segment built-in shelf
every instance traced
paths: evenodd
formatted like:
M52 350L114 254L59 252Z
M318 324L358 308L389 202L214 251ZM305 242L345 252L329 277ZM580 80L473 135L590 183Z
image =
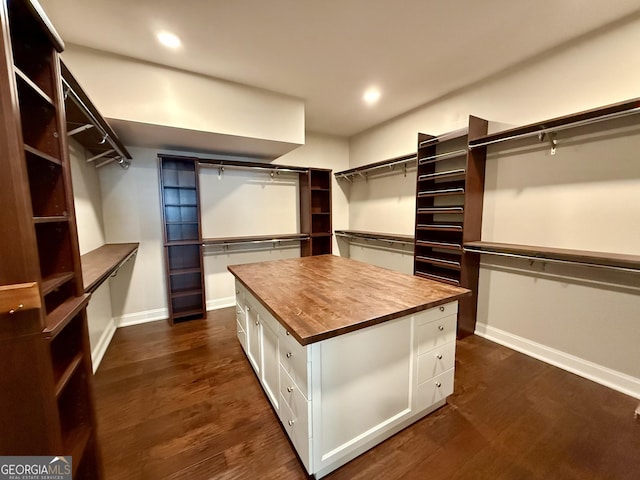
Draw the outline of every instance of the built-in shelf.
M30 88L39 96L50 105L54 106L55 104L51 97L48 95L33 81L23 72L18 67L14 66L15 75Z
M334 176L338 179L345 179L350 180L351 177L356 176L365 176L370 172L382 169L389 169L386 171L393 171L396 166L403 165L407 166L408 164L415 163L417 159L415 152L410 154L396 157L390 159L364 165L350 169L334 173Z
M410 235L387 233L363 231L347 230L335 230L335 236L350 239L371 240L375 241L388 242L392 243L413 245L414 241L414 237Z
M62 164L60 160L38 149L24 143L24 150L29 153L33 155L42 159L58 165Z
M81 260L84 288L85 292L90 293L94 291L111 276L119 270L121 266L134 256L137 252L140 243L124 243L120 244L106 244L81 256Z
M621 254L557 248L481 241L464 243L464 250L467 252L496 255L540 261L571 264L635 272L640 272L640 255Z
M436 145L440 143L446 142L459 139L462 139L467 136L469 131L468 126L460 129L449 132L423 140L419 141L418 145L418 149Z
M506 141L535 136L545 133L568 129L605 121L630 115L640 114L640 98L637 98L598 108L584 111L572 114L497 132L476 138L469 141L469 148L471 149Z
M49 276L42 279L41 288L43 295L46 295L62 285L67 282L71 280L75 277L75 272L64 272L62 273L57 273Z
M46 324L43 333L46 338L54 338L66 326L68 322L84 308L85 308L91 295L86 294L79 297L71 297L46 316Z
M56 397L59 397L73 375L81 364L83 360L83 352L78 352L69 364L60 377L57 382L55 388L55 393Z

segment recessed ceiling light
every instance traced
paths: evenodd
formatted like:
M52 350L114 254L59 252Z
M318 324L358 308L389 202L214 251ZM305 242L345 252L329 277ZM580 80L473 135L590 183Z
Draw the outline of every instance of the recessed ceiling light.
M162 32L158 32L156 36L159 42L164 46L168 48L175 49L179 48L181 45L181 41L179 37L174 34L170 32L164 31L160 31Z
M379 89L375 87L371 87L364 92L363 97L364 102L370 105L377 103L381 96L381 93Z

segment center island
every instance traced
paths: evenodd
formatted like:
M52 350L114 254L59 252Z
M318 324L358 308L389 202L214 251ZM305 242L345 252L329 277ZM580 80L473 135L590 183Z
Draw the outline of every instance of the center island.
M334 255L320 255L284 260L229 266L229 270L236 278L237 336L250 363L308 473L319 479L447 402L445 398L453 392L457 306L457 300L471 292L465 289L393 271Z

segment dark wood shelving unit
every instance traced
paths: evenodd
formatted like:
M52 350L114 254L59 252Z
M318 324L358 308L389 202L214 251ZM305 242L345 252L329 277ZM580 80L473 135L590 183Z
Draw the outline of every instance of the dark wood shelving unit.
M479 240L481 235L483 194L486 156L486 149L482 148L471 151L467 142L487 134L487 121L470 116L468 127L438 136L418 133L418 170L416 180L416 210L414 256L414 275L470 289L473 295L460 300L458 316L458 336L463 337L473 333L475 329L479 267L479 255L475 253L465 253L462 246L465 241Z
M165 260L167 279L169 314L169 321L172 326L176 322L206 317L206 303L202 249L202 242L198 186L198 177L199 165L196 159L163 155L159 155L160 181L162 202Z
M306 173L299 173L300 219L301 232L309 236L309 240L301 245L301 256L332 254L332 208L331 204L332 194L331 184L332 180L331 170L325 169L309 169Z
M96 429L92 381L92 370L86 313L89 296L84 294L67 145L59 53L65 46L35 0L3 0L0 16L2 35L0 78L0 105L2 109L0 136L5 181L0 191L3 224L12 226L11 234L0 237L0 283L6 302L16 306L0 313L0 360L5 367L0 378L0 423L2 427L0 450L4 455L73 455L73 464L82 474L73 478L84 479L99 479L103 478ZM38 305L24 299L23 283L37 287Z

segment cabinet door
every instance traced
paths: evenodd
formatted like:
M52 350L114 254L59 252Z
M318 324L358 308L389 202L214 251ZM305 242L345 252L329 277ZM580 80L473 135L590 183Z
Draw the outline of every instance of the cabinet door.
M260 375L261 364L260 349L260 325L257 309L247 302L246 312L247 322L247 341L248 349L247 356L252 366L258 375Z
M279 373L278 350L278 334L265 322L260 320L260 326L262 354L262 361L260 378L264 388L272 404L277 411L279 407Z

